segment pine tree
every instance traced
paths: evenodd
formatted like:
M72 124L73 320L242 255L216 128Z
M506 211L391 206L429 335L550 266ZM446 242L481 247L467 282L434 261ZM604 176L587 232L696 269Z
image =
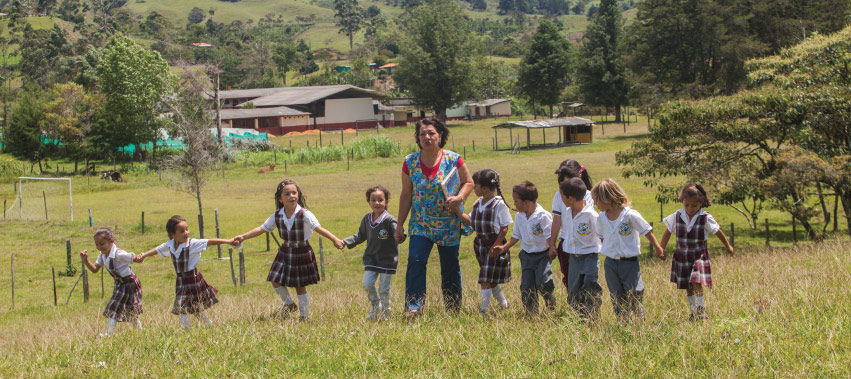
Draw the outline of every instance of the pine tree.
M615 121L620 121L620 107L628 102L629 85L626 78L626 69L623 64L621 49L623 34L623 21L620 9L616 0L602 0L597 14L592 21L583 37L583 43L580 53L580 57L577 69L577 78L581 92L585 101L589 103L614 107L615 111Z
M559 102L561 93L565 87L570 70L570 45L566 38L562 36L556 24L547 19L543 19L532 39L532 43L522 60L519 71L518 82L522 93L532 101L534 110L534 104L548 106L552 115L553 106Z

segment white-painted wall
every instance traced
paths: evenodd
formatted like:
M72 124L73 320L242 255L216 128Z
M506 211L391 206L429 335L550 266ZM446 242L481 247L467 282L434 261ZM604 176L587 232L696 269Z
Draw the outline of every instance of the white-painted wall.
M491 115L498 116L506 116L511 115L511 101L507 101L497 104L491 106Z
M360 120L375 120L376 116L373 109L372 98L350 98L346 99L329 99L325 100L325 117L317 119L317 122L329 124L332 123L348 123Z

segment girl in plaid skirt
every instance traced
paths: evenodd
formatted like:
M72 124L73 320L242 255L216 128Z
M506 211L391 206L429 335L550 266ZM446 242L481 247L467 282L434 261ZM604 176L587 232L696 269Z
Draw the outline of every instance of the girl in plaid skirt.
M283 302L283 310L288 313L298 309L302 320L309 318L309 296L306 289L308 285L318 283L320 279L314 253L308 241L314 231L331 240L336 248L341 249L345 244L333 234L322 227L312 212L308 210L304 196L299 186L292 180L283 180L277 187L275 195L276 212L271 215L263 225L233 239L239 243L267 232L277 232L282 239L281 244L267 278ZM298 307L293 301L286 287L296 287L299 303Z
M474 250L480 269L478 281L480 285L482 303L479 311L487 314L492 296L502 308L508 308L508 303L504 295L500 284L509 282L511 278L511 271L510 252L506 250L498 254L492 247L505 244L508 225L513 223L509 208L502 196L498 173L490 169L484 169L473 173L474 191L479 198L474 204L469 215L462 212L459 208L454 209L463 222L471 226L475 231Z
M104 310L103 315L108 318L106 333L99 336L105 337L112 335L117 322L130 322L141 331L142 325L137 316L142 313L142 294L140 282L130 267L135 255L118 248L115 244L114 235L110 229L104 227L98 229L94 235L94 240L96 247L100 253L94 263L89 262L87 250L80 251L80 255L83 263L91 272L96 273L103 267L114 278L115 282L113 294Z
M176 274L175 298L171 312L179 317L181 326L187 330L190 326L189 314L194 315L198 320L209 326L212 322L204 311L218 302L216 295L217 290L206 282L203 276L197 269L201 254L209 246L224 244L236 245L233 239L189 239L189 226L185 219L178 215L174 215L167 221L166 228L170 240L147 252L137 255L135 262L142 262L147 256L158 255L171 258Z
M710 201L703 187L699 184L688 184L680 191L679 198L683 204L683 208L664 219L666 230L661 241L662 249L666 246L672 234L676 234L677 245L672 263L671 276L671 282L676 283L678 288L686 291L692 319L702 319L706 317L703 286L712 287L710 260L707 248L707 239L709 234L715 234L725 246L728 253L732 255L734 251L718 224L711 215L701 209L710 206Z

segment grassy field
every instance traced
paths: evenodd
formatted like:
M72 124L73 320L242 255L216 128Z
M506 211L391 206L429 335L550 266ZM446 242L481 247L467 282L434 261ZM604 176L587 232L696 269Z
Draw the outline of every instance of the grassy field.
M400 272L393 280L394 315L382 324L363 321L368 305L360 285L362 247L337 252L324 242L325 280L310 288L312 317L306 322L271 317L280 302L264 279L275 252L268 252L263 237L244 243L246 286L232 285L229 260L216 260L216 247L208 249L199 268L218 290L221 303L209 311L215 326L182 331L169 311L173 295L173 270L169 260L152 258L133 267L143 284L145 331L134 331L121 324L114 339L97 339L107 321L100 315L113 285L106 279L102 298L100 275L89 275L92 299L84 304L79 286L66 306L65 301L76 278L57 277L59 306L54 308L50 269L65 270L65 240L71 240L74 265L80 270L78 251L85 248L95 257L86 210L91 209L95 224L117 228L118 246L136 253L165 242L164 221L174 213L189 218L193 237L198 237L195 202L189 195L171 189L153 173L138 169L127 174L127 183L104 183L79 177L73 179L75 222L68 222L67 194L59 185L28 183L25 189L25 221L10 213L1 223L0 320L1 376L149 375L156 376L482 376L602 375L643 376L849 376L851 280L848 238L835 236L822 244L802 243L792 249L790 218L770 209L761 214L771 220L772 249L765 248L763 231L750 231L735 211L719 205L708 209L726 229L735 221L738 256L720 256L720 242L710 239L716 286L706 295L710 319L699 323L688 322L685 297L668 282L670 263L647 259L641 262L647 289L644 304L648 314L646 322L622 325L616 321L606 296L600 323L583 325L564 304L564 287L556 289L560 303L557 312L533 319L523 317L519 304L519 261L513 265L514 280L505 287L512 309L484 318L478 314L477 262L471 252L472 238L462 240L461 261L464 285L464 305L460 314L445 314L439 296L439 266L436 258L430 263L428 301L423 319L409 324L401 316L408 243L401 245ZM289 177L301 183L309 205L324 227L342 238L355 232L361 216L368 211L362 191L379 182L392 190L390 212L395 213L400 185L400 157L352 161L349 172L344 161L304 165L289 163L287 173L259 174L257 168L272 162L253 159L251 167L239 160L227 167L225 178L215 176L203 194L208 238L212 234L213 209L219 209L222 236L233 236L261 224L274 209L272 199L276 182ZM588 145L522 151L518 154L490 151L493 121L453 123L448 148L464 153L470 169L493 168L502 174L505 189L525 178L540 185L540 203L548 209L557 185L552 172L561 160L574 157L586 166L594 181L612 176L625 187L637 210L657 224L656 235L660 237L659 208L652 189L644 188L640 179L623 179L614 163L614 152L628 148L634 138L646 132L646 124L618 125L595 126L595 143ZM316 146L319 136L278 137L273 142L282 147ZM413 127L385 129L379 132L405 145L413 143ZM7 177L0 184L0 200L14 201L14 186ZM15 254L15 310L11 309L10 255ZM44 221L41 188L47 192L51 221ZM323 145L340 143L340 133L323 135ZM377 132L344 135L346 143ZM508 134L500 131L501 147L508 147ZM674 203L663 206L666 215L679 208ZM141 212L145 211L146 231L141 233ZM543 142L543 135L532 133L532 142ZM318 253L316 236L311 242Z

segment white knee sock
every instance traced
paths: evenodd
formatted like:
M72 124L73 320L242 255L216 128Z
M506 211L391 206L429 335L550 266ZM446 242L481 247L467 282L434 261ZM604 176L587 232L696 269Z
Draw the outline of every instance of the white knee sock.
M300 315L305 318L309 317L309 294L305 293L306 294L302 294L298 295L299 307Z
M282 301L285 305L293 304L294 302L291 297L286 287L282 286L274 288L275 292L278 294Z
M703 307L705 310L705 307L704 296L695 296L695 306L698 307Z
M185 314L180 314L179 317L180 325L185 329L189 329L190 327L190 321L189 316Z
M212 321L204 311L201 311L197 313L196 312L195 317L205 325L210 326L208 325L212 325Z
M481 309L482 311L486 311L489 309L491 301L492 291L491 289L482 289L481 292L481 296L482 302Z
M142 324L140 320L141 319L136 318L135 320L134 318L134 324L138 330L143 330Z
M106 332L106 334L107 336L112 335L116 326L116 320L113 318L109 318L108 321Z
M499 305L503 307L507 307L507 301L503 292L502 289L501 285L497 284L497 285L491 288L493 298L497 301Z
M696 301L695 296L687 296L689 306L691 313L695 313L696 309Z

